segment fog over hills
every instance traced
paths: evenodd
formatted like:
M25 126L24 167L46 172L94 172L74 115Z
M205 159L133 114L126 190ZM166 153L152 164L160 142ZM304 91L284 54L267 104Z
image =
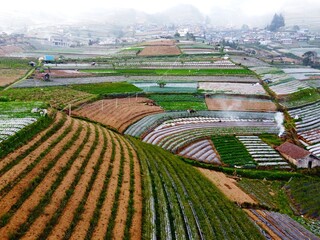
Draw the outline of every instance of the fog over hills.
M205 12L190 4L180 4L155 13L149 13L145 11L134 8L117 8L113 9L103 8L96 6L83 11L64 11L60 12L53 10L47 9L24 11L20 9L15 10L13 9L5 11L0 9L0 23L1 21L0 31L19 28L19 30L29 28L34 25L41 26L56 24L64 25L65 24L86 24L102 24L125 25L129 25L138 23L143 24L179 24L194 23L198 24L207 23L215 27L231 27L236 28L246 24L252 27L266 27L270 22L274 13L283 13L287 26L300 25L304 27L308 27L313 30L320 30L320 4L314 3L308 5L308 1L300 2L293 0L295 4L287 5L270 10L266 12L259 10L259 6L239 4L220 5L212 6ZM235 0L230 0L229 3L235 2Z

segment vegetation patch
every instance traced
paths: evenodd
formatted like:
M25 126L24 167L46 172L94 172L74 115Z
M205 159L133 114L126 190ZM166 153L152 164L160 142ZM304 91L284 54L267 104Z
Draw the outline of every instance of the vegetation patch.
M203 97L198 97L193 95L182 94L178 95L151 95L149 98L153 100L165 110L169 111L174 110L185 110L189 109L198 110L207 110L207 106L206 105Z
M84 84L74 85L70 86L70 88L81 91L93 94L102 95L106 95L114 93L132 93L139 92L143 91L139 88L129 83L125 82L117 82L113 83L106 83L88 84Z
M259 136L262 141L272 146L279 146L285 141L279 137L275 134L263 133L264 134L260 134Z
M256 163L251 156L242 143L234 136L214 136L211 138L217 150L220 155L222 162L231 166L240 166L255 167Z
M305 105L306 104L315 102L319 100L320 100L320 94L318 90L316 89L305 89L289 95L281 100L281 103L285 105L286 107L291 108Z

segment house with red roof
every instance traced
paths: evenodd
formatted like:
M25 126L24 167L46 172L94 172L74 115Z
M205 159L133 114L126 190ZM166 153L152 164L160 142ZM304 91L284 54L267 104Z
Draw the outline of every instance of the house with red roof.
M315 167L320 166L320 159L314 155L310 152L296 145L289 142L284 143L275 149L282 153L280 154L290 162L295 165L299 168L311 168Z

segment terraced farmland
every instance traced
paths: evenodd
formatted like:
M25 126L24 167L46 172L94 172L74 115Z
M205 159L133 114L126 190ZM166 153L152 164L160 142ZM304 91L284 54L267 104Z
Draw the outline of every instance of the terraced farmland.
M251 122L257 122L258 126L256 128L252 125L251 132L250 129L245 130L242 132L247 132L258 133L262 131L273 133L277 132L274 122L274 113L252 112L245 112L223 111L198 111L194 113L189 113L185 111L181 112L168 112L156 114L151 115L143 118L137 122L131 125L124 133L132 136L139 137L145 133L152 130L169 119L174 121L168 121L164 126L168 125L169 126L173 123L183 121L184 117L187 122L190 121L186 118L195 118L191 121L199 121L203 120L206 122L210 122L218 124L221 119L221 122L234 122L234 126L236 122L248 122L248 124ZM240 131L233 131L237 129L230 129L226 132L232 133L236 132L241 133L241 129Z
M236 84L232 83L206 82L200 82L199 85L199 89L209 93L217 93L232 94L253 95L266 95L266 93L262 86L259 83L255 84L240 83Z
M202 117L195 117L193 118L183 118L171 120L165 122L143 136L143 141L149 143L160 146L165 149L176 153L183 147L199 139L217 134L227 135L225 134L254 133L271 132L275 130L275 126L273 121L268 121L264 122L256 119L240 119L224 118Z
M219 154L223 163L233 166L240 166L255 167L256 163L244 146L236 137L232 136L214 136L210 139L212 139L213 143Z
M189 145L182 150L178 152L179 155L199 161L209 163L217 164L221 164L219 157L211 141L207 139L203 140L201 140L193 143Z
M223 95L224 96L219 96L211 95L213 96L209 96L205 99L209 110L219 110L240 111L260 111L264 112L265 111L276 111L276 107L274 103L270 100L240 97Z
M143 181L144 219L142 229L143 239L252 239L263 239L259 232L239 208L224 197L218 189L214 186L197 170L181 161L175 156L155 146L143 143L136 139L130 138L131 142L134 144L141 163L141 168L144 175Z
M70 104L74 107L75 106L80 105L97 97L95 95L75 90L70 89L65 87L47 87L45 88L24 88L20 89L12 88L4 91L0 91L0 97L4 97L9 99L13 101L40 101L44 102L49 103L51 107L55 108L62 109L66 107Z
M237 138L241 141L248 151L252 157L257 163L259 168L269 168L286 169L290 169L290 165L284 160L278 152L265 143L257 136L237 136Z
M150 99L138 97L139 98L132 98L128 98L110 99L106 99L98 101L88 104L82 106L74 111L73 112L74 115L85 117L117 129L122 132L129 126L133 123L148 115L158 113L163 111L160 107L151 105L147 105L147 102L150 102Z
M119 135L93 124L69 118L59 112L53 125L27 144L0 161L0 207L0 234L3 239L16 239L20 238L39 239L85 239L110 239L114 237L139 239L141 235L141 193L139 165L135 152L127 141Z
M319 116L320 106L320 102L318 102L316 103L299 108L289 110L289 114L290 114L292 118L299 118L297 119L301 120L296 122L296 128L297 132L301 138L307 145L307 149L311 151L314 155L320 156L320 146L319 148L320 140L320 121Z

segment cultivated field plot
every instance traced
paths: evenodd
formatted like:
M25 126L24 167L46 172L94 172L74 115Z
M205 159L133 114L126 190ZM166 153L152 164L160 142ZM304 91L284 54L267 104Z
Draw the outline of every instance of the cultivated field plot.
M237 136L237 137L242 143L246 148L249 153L252 157L257 163L259 168L278 169L291 169L289 164L284 160L278 152L265 143L257 136Z
M114 94L119 93L127 94L128 93L137 93L142 91L142 90L131 84L126 82L116 82L114 83L107 83L87 84L83 84L71 85L70 88L77 90L82 91L93 94L102 95Z
M145 144L135 138L129 138L134 144L140 160L143 174L143 181L144 215L142 230L142 239L247 239L259 239L263 238L257 229L248 219L240 208L230 201L207 179L196 169L180 160L179 158L155 146L149 144Z
M236 137L232 136L214 136L210 139L212 139L213 143L221 158L222 162L231 166L255 167L257 164L252 157L243 144Z
M51 107L62 109L67 107L70 103L72 107L79 105L96 98L96 95L91 94L79 91L64 87L48 87L44 88L23 88L19 89L13 88L0 92L0 97L5 97L13 101L40 101L44 102L49 103Z
M39 108L44 106L44 104L40 102L0 102L0 143L6 140L10 137L14 135L22 129L31 124L36 122L40 118L40 114L31 112L33 108Z
M92 76L92 74L81 72L80 72L76 70L45 70L45 72L41 73L40 72L36 72L34 78L39 79L43 79L44 74L48 73L50 76L50 78L69 78L84 77L88 77Z
M214 82L200 82L199 85L199 89L209 93L218 93L233 94L254 95L266 95L266 93L262 86L258 83L254 84L239 83L237 84L225 82L224 83Z
M175 82L177 83L167 82L165 86L166 87L161 88L156 82L132 82L133 85L147 93L193 93L197 92L197 83L188 82L182 83L184 82Z
M171 46L169 45L167 46L147 46L138 53L139 56L177 56L181 54L181 53L180 49L176 46L175 45Z
M285 182L279 181L269 181L265 180L255 179L242 178L241 180L237 182L238 187L239 186L247 193L259 203L272 209L279 209L281 208L281 204L283 204L283 196L285 196L285 191L281 188L284 186Z
M206 139L204 140L197 141L193 143L192 143L188 146L187 146L182 150L178 152L178 155L188 158L203 162L217 164L221 164L219 157L219 156L214 148L213 144L210 140Z
M185 48L181 49L184 54L186 54L190 55L195 54L195 55L197 54L201 55L199 54L220 54L220 52L216 50L207 48Z
M254 133L256 134L264 132L272 132L276 130L275 124L273 120L249 119L209 117L188 117L184 118L178 118L171 120L167 120L143 136L143 141L155 145L159 146L174 153L176 153L187 145L199 139L211 136L217 134L236 134L243 133L247 134Z
M253 57L243 56L231 56L231 58L234 62L239 63L244 66L251 67L268 67L269 65L269 64L262 61L258 59Z
M213 95L212 95L205 98L206 104L209 110L241 111L251 111L268 112L272 112L276 111L276 107L274 103L270 100L254 98L249 98L233 96Z
M18 149L0 161L0 227L0 234L2 239L18 239L22 238L33 239L119 239L126 238L141 239L141 220L142 206L139 163L133 148L123 137L96 125L79 120L75 120L58 113L54 122L48 129L43 131L27 144Z
M243 68L239 66L228 60L223 60L219 59L221 60L203 61L188 61L180 60L168 62L169 61L145 61L141 62L137 61L131 61L121 62L117 64L117 67L123 68L126 67L143 68L158 69L165 69L176 68L180 69L186 68L190 69L194 68L199 69L199 68L206 69L211 69L209 68L218 69L241 69Z
M181 112L167 112L163 113L155 114L145 117L137 122L131 125L124 133L132 136L139 137L144 133L150 131L154 129L163 123L163 127L176 126L175 122L188 123L195 123L203 121L207 123L220 124L224 122L233 122L235 126L236 123L242 121L249 124L251 122L256 123L262 127L260 130L265 130L268 132L272 132L279 133L275 127L274 119L275 113L257 112L243 112L221 111L197 111L191 114L186 111ZM252 132L258 131L259 127L255 128L252 128ZM229 128L228 132L233 133L235 129ZM188 118L193 118L191 122ZM165 121L169 121L166 124ZM270 124L273 126L270 128ZM223 127L223 124L220 126Z
M279 96L289 95L290 94L298 92L302 90L310 88L308 85L300 81L296 80L290 80L289 82L285 82L283 83L279 82L279 84L272 84L269 88Z
M25 75L30 67L28 64L29 60L18 59L10 58L0 58L0 87L8 85L12 83Z
M275 212L263 210L258 210L250 209L246 211L253 221L266 231L269 236L273 239L282 239L303 240L318 240L319 238L292 219L289 216Z
M154 100L157 105L161 106L164 110L169 111L181 111L190 109L199 111L202 110L207 110L207 107L203 97L201 96L196 96L192 95L182 94L176 95L172 94L170 95L152 95L151 94L150 99Z
M308 145L312 145L307 147L312 153L318 156L320 156L320 149L319 145L320 141L320 121L319 116L320 106L320 102L319 102L299 108L290 110L289 113L293 119L294 118L299 119L296 123L296 130L301 139Z
M27 70L28 69L0 69L0 87L6 86L14 82L20 78L25 74L26 74Z
M305 215L310 218L320 220L320 198L318 197L319 193L320 185L320 181L318 178L314 178L308 177L310 178L298 179L294 179L286 184L285 188L291 200L295 207L299 210L300 214Z
M281 69L290 76L298 80L312 79L314 77L320 77L320 70L311 68L290 68L286 69Z
M153 105L150 99L138 97L139 98L133 97L134 98L127 97L129 98L106 99L83 105L79 108L72 112L75 116L81 116L101 123L112 127L122 132L129 126L142 118L151 114L159 113L163 111L160 107Z
M269 67L267 66L265 67L255 67L249 68L253 71L258 74L262 76L267 75L275 75L284 74L284 71L278 68L273 67Z

